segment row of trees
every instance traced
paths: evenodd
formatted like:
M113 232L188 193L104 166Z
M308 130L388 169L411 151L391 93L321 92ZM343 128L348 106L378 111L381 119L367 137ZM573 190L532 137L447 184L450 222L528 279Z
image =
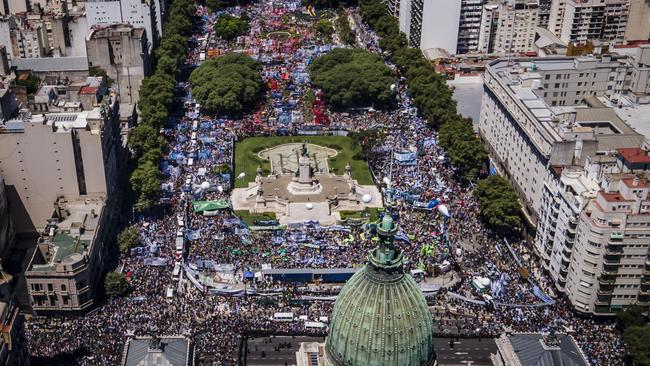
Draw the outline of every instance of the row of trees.
M135 206L137 210L142 211L151 208L157 201L161 185L160 162L167 148L167 142L159 133L160 129L165 125L172 110L174 99L174 91L176 80L188 49L188 41L193 25L192 21L195 11L194 2L190 0L174 0L170 6L161 42L155 53L157 64L154 74L144 79L140 89L140 99L138 105L140 118L137 126L130 132L128 145L134 154L137 164L130 178L131 187L138 197Z
M358 107L374 106L380 110L393 102L393 94L390 87L395 79L394 73L384 62L380 56L362 49L348 49L338 48L315 60L309 67L310 76L313 84L324 91L326 99L334 109L342 109Z
M378 0L360 0L360 12L363 20L373 28L381 38L379 45L390 57L400 72L407 80L409 93L415 106L431 127L438 129L440 145L445 148L459 178L468 181L477 181L487 155L481 140L474 132L471 120L463 117L457 113L457 106L452 92L441 75L437 74L431 65L423 56L420 50L408 47L407 40L404 34L400 32L397 19L389 15L386 5ZM496 231L507 232L517 231L521 222L521 217L516 195L507 180L500 177L492 177L480 182L476 189L484 218Z
M203 110L219 115L240 116L254 108L264 86L260 75L261 69L260 63L241 53L230 53L205 62L198 68L193 71L190 77L194 97L200 102Z

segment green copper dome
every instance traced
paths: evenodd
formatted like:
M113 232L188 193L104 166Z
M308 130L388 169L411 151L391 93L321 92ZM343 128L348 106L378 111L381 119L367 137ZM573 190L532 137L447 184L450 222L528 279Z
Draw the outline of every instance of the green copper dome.
M353 276L345 285L336 300L326 344L327 360L336 366L410 366L433 365L435 358L432 336L432 318L425 299L418 286L411 276L404 273L401 252L392 245L397 228L390 214L386 214L377 228L381 245L370 252L368 265Z

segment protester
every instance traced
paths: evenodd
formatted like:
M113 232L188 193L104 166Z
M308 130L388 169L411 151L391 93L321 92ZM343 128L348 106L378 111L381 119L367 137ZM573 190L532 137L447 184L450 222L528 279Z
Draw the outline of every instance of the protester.
M185 276L199 274L220 277L218 282L225 287L242 285L245 271L270 265L276 268L350 268L364 264L369 250L377 244L365 226L347 225L334 229L307 224L282 230L250 231L233 212L221 208L207 213L194 211L192 200L216 202L229 197L234 141L247 136L293 134L308 130L381 131L379 140L369 141L369 164L377 183L390 176L391 194L400 229L396 245L404 252L406 272L417 268L431 273L446 260L459 264L454 278L428 300L434 311L434 329L438 335L497 336L506 330L530 332L571 330L592 365L623 365L620 356L625 352L613 323L577 317L563 298L550 299L551 285L529 255L524 242L510 243L514 257L502 240L491 233L479 219L479 207L468 186L458 182L444 150L437 143L437 135L414 110L404 80L395 80L398 106L389 112L367 109L338 113L325 111L305 96L312 90L306 68L314 58L342 44L325 44L312 33L313 20L302 14L299 0L281 2L261 2L212 13L205 7L197 5L198 24L185 63L199 65L202 59L232 51L244 52L263 63L262 74L268 86L264 101L256 112L239 120L205 115L192 97L190 83L179 83L185 107L171 118L163 133L170 143L170 152L161 167L165 178L162 202L165 214L159 217L138 217L135 223L141 231L141 246L119 258L132 289L127 297L111 299L89 315L71 319L35 319L25 324L30 353L44 364L118 365L127 335L166 334L188 334L196 343L196 356L202 364L235 365L239 338L244 332L326 335L325 329L306 328L301 321L273 322L273 313L288 312L314 319L331 316L332 301L304 300L305 293L336 294L335 286L299 287L265 278L247 279L245 291L234 296L210 295L179 274L180 280L173 274L176 263L183 263ZM211 29L221 14L245 15L250 19L249 33L229 44L215 36ZM357 35L362 46L381 54L377 36L363 25ZM475 278L488 278L492 284L489 299L472 284ZM183 255L177 253L175 242L181 228L190 245ZM518 267L529 267L533 278L522 279ZM311 117L319 112L322 124L314 125ZM450 217L435 206L445 205ZM471 247L459 256L456 249ZM269 296L255 296L262 291Z

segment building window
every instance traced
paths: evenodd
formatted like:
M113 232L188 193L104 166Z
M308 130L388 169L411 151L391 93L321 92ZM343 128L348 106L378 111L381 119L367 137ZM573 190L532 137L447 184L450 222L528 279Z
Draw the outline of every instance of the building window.
M48 291L51 292L53 291L53 284L49 283L51 284L47 284Z
M43 287L42 289L42 284L31 284L31 287L33 291L42 291Z

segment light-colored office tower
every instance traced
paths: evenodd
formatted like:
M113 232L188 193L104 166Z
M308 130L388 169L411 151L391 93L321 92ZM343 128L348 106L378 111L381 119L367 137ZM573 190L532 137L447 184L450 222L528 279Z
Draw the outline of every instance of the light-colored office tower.
M410 6L411 12L409 28L409 43L412 47L416 47L423 50L435 48L440 48L451 54L455 54L457 50L458 36L458 32L449 30L458 30L460 22L461 3L457 0L444 0L440 1L424 0L404 0L411 2Z
M522 200L527 211L534 223L539 216L543 188L550 166L583 165L587 157L625 147L638 147L643 144L644 136L638 133L595 97L621 98L630 94L626 79L635 66L628 56L604 56L579 58L557 57L526 59L501 59L489 63L484 74L484 91L479 130L487 144L493 162L512 183Z
M87 25L89 33L94 26L106 27L105 26L117 23L127 23L135 27L146 29L146 36L149 43L148 50L151 50L154 41L162 36L162 14L165 10L161 8L160 0L92 0L85 3Z
M630 0L630 8L625 37L626 41L630 42L633 41L646 41L650 39L650 0Z
M537 1L506 0L496 3L484 4L483 9L478 51L482 53L521 53L535 50L534 45L536 30L536 25L538 22L539 10Z
M549 18L548 22L547 27L552 33L559 37L561 33L563 24L565 5L568 0L552 0L550 8Z
M476 52L478 48L481 22L482 6L485 0L444 0L440 1L426 0L401 0L399 4L399 10L397 16L399 20L400 30L406 34L410 45L424 50L433 49L442 49L450 54Z
M10 203L12 216L17 232L29 234L41 232L53 214L56 201L60 198L74 199L88 197L105 197L110 212L114 211L118 199L119 181L118 163L125 157L120 134L118 95L112 94L104 97L104 105L80 112L72 112L28 114L0 125L0 172L4 177Z
M106 71L109 77L113 79L116 84L121 99L126 103L135 104L139 98L139 89L145 76L149 74L150 67L146 33L143 28L136 28L127 24L114 24L103 28L92 30L88 36L86 42L88 61L89 67L98 67Z
M558 35L564 42L580 45L593 40L607 41L613 44L621 43L625 40L625 36L629 11L629 0L567 0L565 6L561 31Z

